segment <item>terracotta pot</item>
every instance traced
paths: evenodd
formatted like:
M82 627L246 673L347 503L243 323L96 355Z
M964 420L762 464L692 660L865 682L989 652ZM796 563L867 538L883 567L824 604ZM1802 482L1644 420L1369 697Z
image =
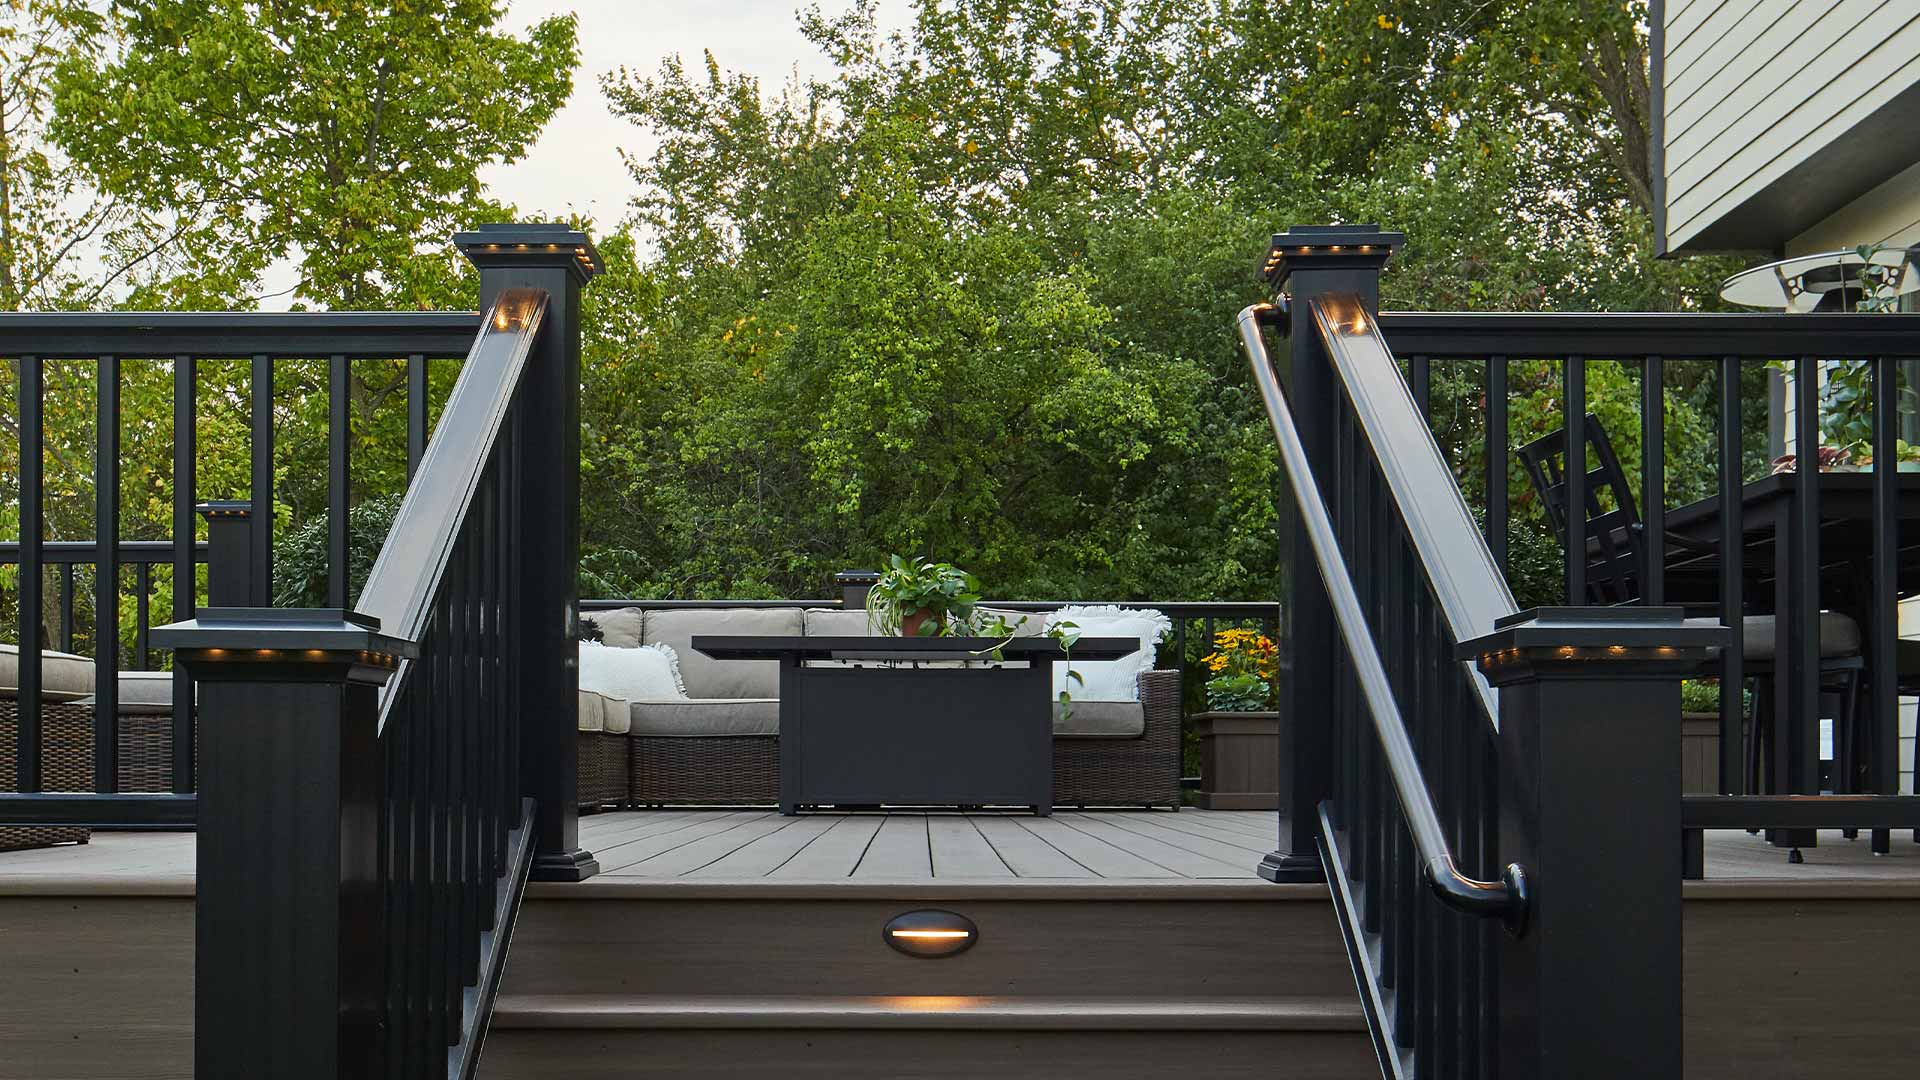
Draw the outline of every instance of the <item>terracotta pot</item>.
M944 613L936 615L929 609L922 609L906 614L901 617L901 635L907 637L920 636L921 625L931 619L937 627L944 628L946 619Z

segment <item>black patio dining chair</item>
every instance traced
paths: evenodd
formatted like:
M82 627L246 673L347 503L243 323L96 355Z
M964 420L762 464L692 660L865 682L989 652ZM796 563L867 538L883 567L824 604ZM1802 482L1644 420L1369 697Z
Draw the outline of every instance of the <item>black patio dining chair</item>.
M1569 548L1573 521L1578 520L1586 559L1586 599L1598 607L1633 603L1642 598L1642 575L1658 570L1649 566L1644 524L1639 515L1633 492L1605 429L1597 416L1588 412L1583 421L1588 463L1584 513L1570 514L1565 468L1566 432L1561 428L1515 449L1563 549ZM1841 613L1823 612L1820 619L1820 659L1821 713L1834 716L1836 753L1833 785L1836 790L1849 791L1853 788L1852 749L1861 746L1858 705L1863 671L1862 636L1857 623ZM1778 653L1778 621L1775 614L1743 614L1743 671L1754 684L1751 730L1744 744L1748 790L1760 794L1776 732L1772 684ZM1715 549L1669 531L1663 535L1669 548L1713 556ZM1700 623L1718 623L1718 613L1693 608Z

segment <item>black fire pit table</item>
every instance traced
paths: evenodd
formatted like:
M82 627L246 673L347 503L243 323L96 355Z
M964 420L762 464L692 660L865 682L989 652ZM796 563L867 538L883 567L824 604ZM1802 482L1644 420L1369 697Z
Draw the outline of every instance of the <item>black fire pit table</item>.
M832 637L696 635L693 649L717 660L777 660L780 664L779 695L780 811L789 816L805 805L1025 805L1044 817L1052 811L1052 662L1067 659L1065 650L1051 637L985 638ZM1072 662L1119 659L1141 647L1134 638L1086 638L1071 648ZM1002 663L990 656L997 645Z

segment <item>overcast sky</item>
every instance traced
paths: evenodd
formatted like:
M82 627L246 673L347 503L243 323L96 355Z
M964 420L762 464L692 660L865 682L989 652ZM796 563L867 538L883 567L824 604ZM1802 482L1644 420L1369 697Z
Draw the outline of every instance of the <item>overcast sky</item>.
M703 49L712 50L723 69L756 75L767 90L776 90L796 69L803 75L825 75L828 66L817 50L799 34L797 14L810 0L511 0L506 26L517 33L550 14L572 11L579 16L580 61L572 96L525 159L512 165L487 169L482 174L497 198L516 204L524 213L582 211L607 227L625 215L633 185L616 151L645 152L651 148L639 130L610 114L599 84L599 75L623 66L650 76L664 57L678 53L696 68ZM903 19L909 0L881 0L883 18ZM833 14L848 6L845 0L820 0L821 9Z

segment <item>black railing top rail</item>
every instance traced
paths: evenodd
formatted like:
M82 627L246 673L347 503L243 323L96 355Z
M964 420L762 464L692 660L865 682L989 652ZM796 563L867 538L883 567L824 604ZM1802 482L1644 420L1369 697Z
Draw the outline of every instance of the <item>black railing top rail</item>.
M527 358L547 311L548 292L533 288L502 289L473 340L460 378L446 404L439 422L363 588L356 611L377 620L381 633L413 643L424 638L447 563L522 380ZM405 668L388 686L400 686L406 678Z
M1499 882L1477 880L1460 871L1422 772L1331 521L1284 393L1261 336L1261 322L1280 310L1269 303L1244 308L1238 319L1242 340L1282 456L1286 475L1300 512L1300 520L1348 653L1399 803L1419 856L1426 882L1445 905L1476 916L1500 918L1515 934L1524 930L1528 904L1525 870L1517 863L1508 864ZM1378 335L1358 298L1342 298L1331 306L1314 305L1330 352L1337 350L1336 335L1349 332L1378 343ZM1363 390L1348 382L1357 409L1378 383ZM1415 547L1427 541L1425 535L1413 531L1414 514L1406 515ZM1413 405L1395 368L1391 383L1400 386L1409 412ZM1397 486L1393 491L1404 510L1408 503ZM1395 476L1379 453L1390 484ZM1368 430L1379 452L1379 430ZM1353 374L1335 361L1345 379ZM1431 444L1430 436L1408 442ZM1468 520L1468 535L1478 540ZM1442 543L1456 539L1442 534Z
M1377 318L1378 327L1397 355L1533 358L1579 355L1594 358L1659 356L1670 359L1716 359L1726 356L1785 358L1801 356L1851 357L1920 355L1920 318L1911 313L1784 314L1780 313L1521 313L1383 312Z
M441 357L465 356L481 317L477 312L203 312L113 313L0 313L0 356L36 355L45 358L91 359L100 355L163 358L185 353L199 359L252 357L256 355L367 358L392 358L418 353Z

